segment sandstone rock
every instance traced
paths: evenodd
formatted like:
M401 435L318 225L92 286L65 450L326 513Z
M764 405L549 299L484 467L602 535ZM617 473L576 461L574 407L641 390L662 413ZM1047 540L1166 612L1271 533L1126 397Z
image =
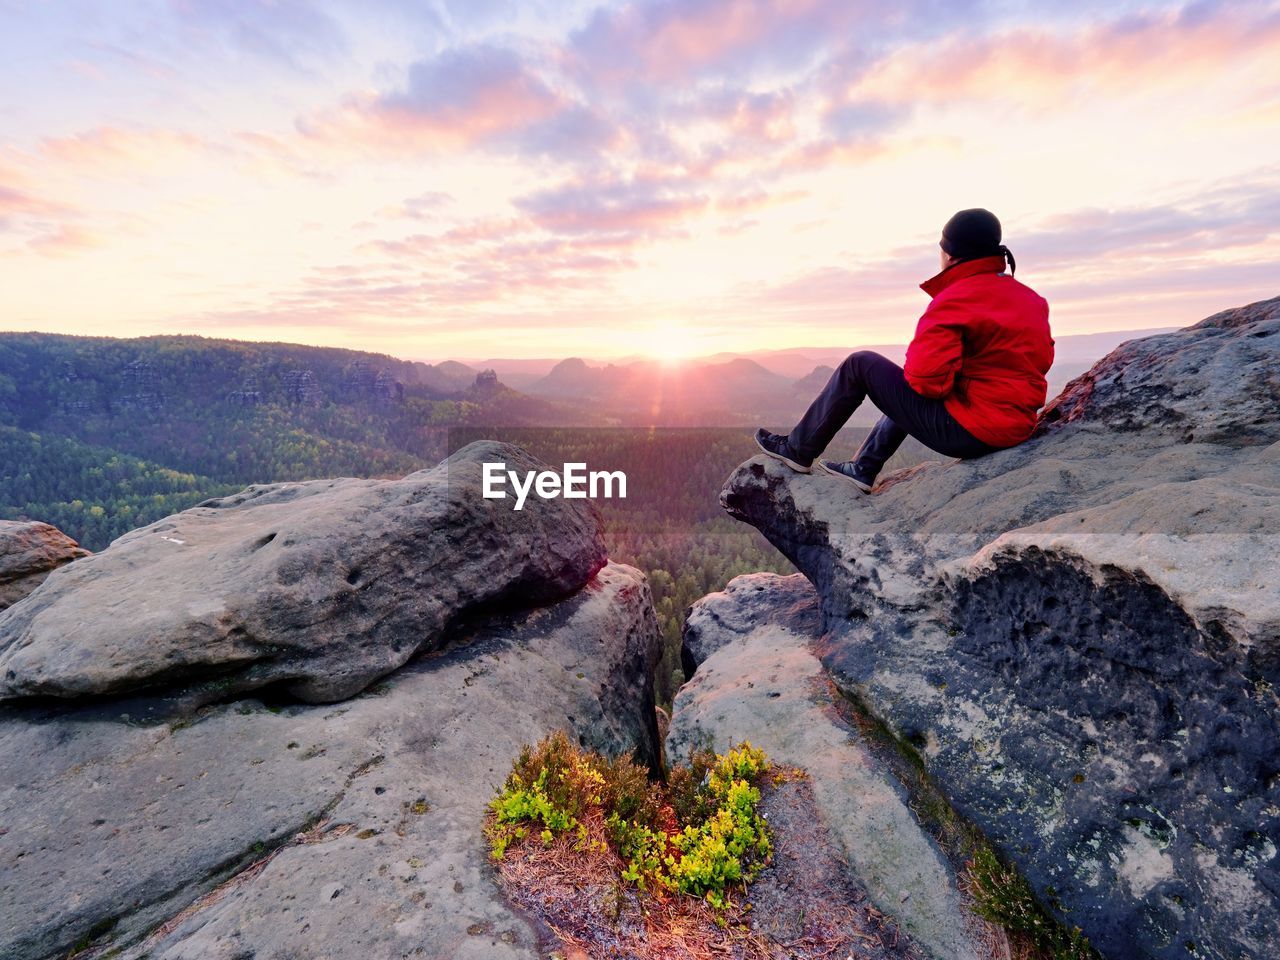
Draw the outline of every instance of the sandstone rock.
M7 608L30 593L55 569L75 559L89 556L89 552L59 530L49 524L30 521L0 521L0 610Z
M122 373L120 393L114 398L114 406L121 410L132 410L155 411L165 407L165 399L160 390L160 379L154 363L147 359L139 358L126 365Z
M916 820L902 788L834 708L822 666L811 648L817 638L817 594L803 577L753 574L734 579L725 592L708 595L693 606L686 631L700 657L696 671L676 696L666 748L670 761L684 760L692 747L708 743L722 752L744 739L762 748L776 764L801 767L808 773L820 814L874 903L935 957L956 960L988 956L982 948L982 924L966 908L951 866Z
M281 382L287 402L304 406L318 407L324 403L324 395L318 379L313 371L309 369L285 371L281 378Z
M614 754L632 750L644 764L657 761L651 675L661 649L648 586L639 571L611 563L565 602L449 634L449 648L414 661L363 694L340 705L324 706L246 699L177 715L170 700L149 698L64 704L56 701L0 706L0 753L6 760L0 799L0 955L10 960L63 957L82 936L115 924L110 943L126 957L219 959L292 956L355 960L379 957L537 958L545 935L506 905L494 880L479 824L487 802L506 775L520 745L566 727L586 745Z
M737 636L746 635L766 624L803 636L817 635L821 622L817 593L801 573L787 576L763 573L742 575L733 579L723 592L704 597L689 610L682 636L682 666L686 676L691 678L698 666L720 647Z
M822 662L834 681L920 750L927 767L956 807L982 827L1066 923L1080 926L1108 957L1263 957L1280 938L1280 700L1280 403L1280 298L1216 315L1186 330L1126 343L1073 383L1047 410L1039 437L1021 446L970 462L932 463L889 477L872 497L859 496L832 476L801 476L761 457L743 464L727 482L721 499L730 513L759 527L819 588L826 637Z
M1160 431L1185 443L1198 442L1239 446L1272 444L1280 439L1280 424L1275 405L1280 392L1280 371L1276 363L1280 330L1280 298L1221 312L1185 330L1129 341L1067 387L1043 412L1042 432L1059 423L1085 419L1118 430Z
M149 688L202 684L197 695L210 700L279 683L290 695L315 703L347 698L439 642L459 618L494 605L544 603L564 596L584 585L606 560L598 514L588 501L530 497L520 512L511 500L485 500L481 491L481 463L500 460L521 471L546 467L526 453L509 445L479 441L439 465L396 481L341 479L254 486L125 534L103 552L55 572L26 602L0 614L0 700L35 695L67 697L124 693Z

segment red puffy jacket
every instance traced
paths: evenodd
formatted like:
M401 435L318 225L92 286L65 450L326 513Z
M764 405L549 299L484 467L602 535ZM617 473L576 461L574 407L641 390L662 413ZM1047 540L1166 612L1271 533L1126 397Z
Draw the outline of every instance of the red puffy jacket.
M955 264L921 285L933 299L920 320L914 337L907 350L904 371L910 387L925 397L942 398L949 413L974 437L993 446L1008 448L1029 438L1048 390L1045 377L1054 359L1054 342L1049 329L1047 301L1004 271L1004 256L993 256Z

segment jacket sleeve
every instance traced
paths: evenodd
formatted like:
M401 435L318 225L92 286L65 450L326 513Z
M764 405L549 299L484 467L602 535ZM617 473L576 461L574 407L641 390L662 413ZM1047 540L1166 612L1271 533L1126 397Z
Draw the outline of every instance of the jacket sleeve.
M926 310L920 320L914 337L907 349L904 371L907 382L916 392L926 397L941 399L953 392L957 375L962 367L964 329L967 324L968 312L956 301L939 301L935 299Z

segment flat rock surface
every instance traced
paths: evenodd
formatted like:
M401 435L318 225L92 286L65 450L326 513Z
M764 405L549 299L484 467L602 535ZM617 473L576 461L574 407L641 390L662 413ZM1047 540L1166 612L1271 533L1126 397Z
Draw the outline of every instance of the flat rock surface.
M181 684L204 684L211 699L279 683L290 695L311 702L333 702L353 695L441 640L447 627L465 614L507 602L540 603L562 598L582 586L606 561L599 516L589 501L530 497L519 512L512 501L482 498L482 463L491 460L525 472L546 466L511 444L474 442L438 466L395 481L339 479L251 487L125 534L102 552L55 571L25 603L0 613L0 697L112 695Z
M77 542L49 524L33 521L0 521L0 610L7 608L30 593L55 569L76 559L89 556L89 551L81 548Z
M240 958L538 957L543 934L510 909L498 892L480 829L482 814L522 744L566 726L587 745L613 753L634 750L645 763L658 755L650 680L660 644L646 581L632 568L610 564L567 601L449 636L449 648L415 661L352 700L329 706L241 699L164 719L170 701L145 699L0 706L0 749L6 772L0 788L0 955L10 960L63 957L77 940L116 922L107 942L127 957L227 959Z
M855 956L862 960L919 960L926 955L890 916L873 906L865 890L834 843L808 780L802 778L775 786L765 792L760 806L771 827L774 847L771 861L752 884L748 897L752 932L772 943L775 958Z
M913 815L902 787L833 708L831 688L817 656L810 650L816 636L771 624L765 614L770 581L777 587L778 613L785 617L804 596L795 579L757 573L734 581L725 593L710 595L697 603L689 622L696 623L702 647L716 646L677 695L665 748L671 761L685 761L692 746L709 745L722 752L744 739L763 749L774 763L804 768L810 779L816 808L874 905L897 920L903 930L933 957L954 959L986 957L980 945L981 926L966 908L949 864ZM706 636L713 622L732 624L716 644ZM733 628L752 618L762 621L744 631Z
M721 499L729 513L756 526L815 584L822 600L822 664L832 680L921 752L930 773L958 810L980 826L1065 922L1080 925L1105 956L1183 958L1190 942L1201 956L1264 957L1280 936L1280 790L1275 747L1280 735L1280 422L1280 302L1279 298L1224 312L1186 329L1126 343L1073 383L1047 408L1038 437L1016 448L967 462L933 462L883 478L873 496L856 495L835 477L796 474L766 457L745 462L727 481Z

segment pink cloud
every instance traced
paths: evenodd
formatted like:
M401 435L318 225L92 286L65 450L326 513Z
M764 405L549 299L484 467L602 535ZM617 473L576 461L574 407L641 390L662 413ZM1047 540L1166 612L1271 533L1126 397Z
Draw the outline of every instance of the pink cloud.
M734 134L761 143L773 143L793 139L797 133L793 115L795 107L794 96L789 90L770 93L741 95L733 105L732 112L726 116L726 125Z
M7 218L13 216L51 217L65 215L70 212L66 207L40 199L26 192L0 184L0 218Z
M65 256L74 255L103 245L102 238L76 226L63 224L50 232L41 234L28 241L28 246L37 253L50 256Z
M443 309L462 312L486 306L505 306L513 296L528 294L548 296L573 292L599 293L609 274L635 265L628 257L607 256L571 242L516 237L476 255L424 241L385 248L394 260L382 266L346 266L316 270L299 288L274 294L262 305L248 310L217 311L202 319L214 326L237 326L249 319L278 325L348 327L355 316L405 320L421 324L423 317Z
M716 209L721 212L739 214L787 204L807 198L812 194L806 190L792 190L774 193L764 190L754 190L748 192L720 197L715 202Z
M773 159L768 171L773 174L789 174L812 171L835 166L855 166L893 155L894 151L907 149L905 144L894 145L880 138L865 137L846 141L835 138L822 139L799 144Z
M707 208L709 201L705 194L692 192L696 185L687 179L644 174L628 179L607 177L574 179L555 187L516 199L514 204L542 228L556 232L572 234L623 232L647 233L668 228Z
M530 228L530 221L524 218L512 217L492 217L472 221L452 228L445 233L443 238L446 242L466 244L502 240Z
M1211 70L1252 57L1274 62L1280 55L1280 16L1247 5L1224 6L1200 16L1183 12L1138 15L1064 34L1027 27L982 37L956 36L937 42L900 47L847 82L846 94L894 103L947 102L970 99L1005 100L1037 105L1079 95L1086 87L1119 93L1195 81Z
M179 158L190 156L208 147L199 137L178 131L156 128L139 129L110 126L103 126L78 134L41 140L39 151L42 159L96 172L106 168L124 168L130 170L160 166Z
M1280 169L1270 168L1252 178L1216 188L1203 189L1175 204L1117 209L1085 209L1048 216L1037 228L1024 232L1014 252L1025 253L1044 266L1065 270L1083 263L1118 260L1166 262L1170 257L1193 259L1230 250L1237 254L1254 250L1266 253L1280 234Z
M389 94L359 94L348 99L342 106L319 116L300 120L298 126L304 137L333 146L384 153L464 149L483 142L519 133L566 110L570 105L534 74L512 50L485 46L454 50L411 66L405 90Z
M89 80L95 82L101 82L106 79L106 75L99 65L80 59L71 60L68 65L72 70Z
M420 323L423 317L449 310L456 316L482 309L504 307L516 296L550 297L563 306L576 294L596 295L606 288L612 276L636 266L632 251L649 240L645 233L551 233L530 217L488 217L465 221L438 233L420 233L393 240L371 241L360 246L361 262L316 267L299 286L270 294L261 306L208 313L201 321L220 328L262 324L299 327L339 327L351 324L353 316Z
M688 0L684 2L632 2L619 9L601 9L572 39L563 56L574 72L587 77L591 83L609 86L638 82L678 84L712 67L732 67L755 58L805 60L813 56L824 40L868 14L868 7L845 0Z

